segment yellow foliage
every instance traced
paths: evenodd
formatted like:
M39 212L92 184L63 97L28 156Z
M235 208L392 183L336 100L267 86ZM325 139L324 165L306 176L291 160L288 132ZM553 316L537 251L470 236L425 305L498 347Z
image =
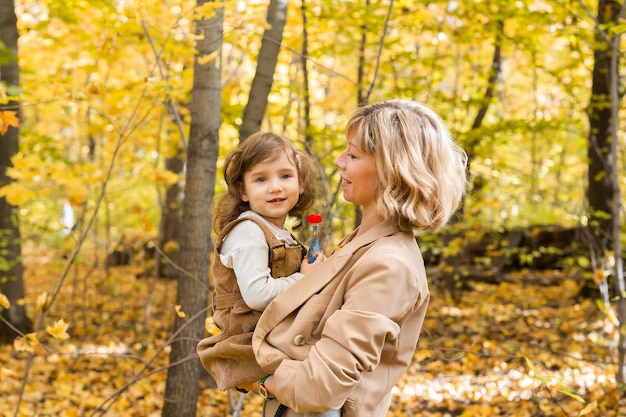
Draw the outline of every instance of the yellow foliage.
M19 152L14 155L11 159L13 166L18 172L23 171L27 169L30 169L33 164L33 158L26 156L23 153Z
M154 179L156 184L163 185L168 187L178 182L179 180L179 175L171 171L163 169L165 170L156 170Z
M0 83L0 104L5 104L9 101L8 99L6 86L4 83Z
M17 377L17 373L13 370L5 367L1 367L0 370L0 380L5 380L9 378L12 378Z
M204 65L208 63L216 61L219 57L220 52L221 51L217 50L207 55L198 56L197 60L200 65Z
M30 333L21 337L17 337L14 341L14 347L16 351L24 351L34 353L34 348L39 345L38 339L35 333Z
M167 254L171 253L178 250L179 248L179 243L173 240L169 240L171 241L166 242L163 247L163 251Z
M461 417L490 417L499 414L497 408L491 406L487 404L473 404L475 405L470 405L464 409L460 416Z
M37 311L41 311L43 309L48 305L49 299L48 292L44 291L37 297L36 306Z
M602 269L597 269L593 274L593 281L594 281L596 285L598 285L607 279L607 278L609 274L606 272L609 272Z
M178 317L182 318L186 317L186 315L184 311L182 310L182 306L180 305L176 305L175 307L175 311Z
M25 204L32 199L35 195L32 191L20 183L16 182L12 182L5 186L0 188L0 197L5 197L7 201L10 204L14 206L21 206Z
M52 336L57 339L64 340L68 339L70 334L66 333L70 323L65 323L64 319L59 319L61 320L56 321L53 326L47 326L46 331Z
M593 401L585 406L583 410L582 409L578 415L581 416L586 415L590 413L598 408L598 404L597 401Z
M8 130L9 126L19 127L19 120L15 111L0 111L0 135L4 135Z
M88 193L87 188L82 180L77 178L71 178L73 179L68 179L61 184L63 189L67 195L67 198L72 206L79 206L85 202L87 198Z
M218 334L222 331L216 326L212 316L205 318L205 330L208 334L213 336Z
M216 15L216 10L224 7L224 3L219 1L214 2L207 2L200 6L196 7L195 11L196 15L195 19L210 19Z
M7 309L10 307L10 302L8 298L2 293L0 293L0 307Z

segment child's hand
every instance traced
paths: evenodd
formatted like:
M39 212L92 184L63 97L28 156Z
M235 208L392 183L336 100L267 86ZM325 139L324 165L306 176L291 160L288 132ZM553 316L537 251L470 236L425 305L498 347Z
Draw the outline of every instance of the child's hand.
M301 273L306 274L312 270L317 266L322 263L327 259L325 255L321 253L318 253L316 258L314 262L311 264L307 263L309 262L309 258L308 256L304 258L301 264L300 271Z

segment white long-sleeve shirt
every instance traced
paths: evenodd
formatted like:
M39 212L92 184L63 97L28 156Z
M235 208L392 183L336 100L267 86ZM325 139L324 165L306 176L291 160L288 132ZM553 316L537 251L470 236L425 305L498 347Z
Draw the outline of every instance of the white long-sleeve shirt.
M269 264L269 247L264 234L260 227L252 221L243 221L233 228L223 241L220 253L220 258L223 265L234 270L243 299L250 308L261 311L275 298L303 277L302 273L297 272L287 277L271 277L271 270ZM252 211L246 211L238 217L254 217L263 221L279 240L289 246L299 246L297 242L288 230L280 228L266 220L261 216Z

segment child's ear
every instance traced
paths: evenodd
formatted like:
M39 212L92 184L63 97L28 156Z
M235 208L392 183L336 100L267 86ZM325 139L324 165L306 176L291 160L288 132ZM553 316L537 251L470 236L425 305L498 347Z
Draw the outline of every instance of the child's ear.
M241 196L241 200L245 202L249 202L249 199L246 193L245 186L244 188L243 184L240 184L239 187L239 192Z
M302 195L305 189L304 184L302 183L300 183L299 190L299 194Z

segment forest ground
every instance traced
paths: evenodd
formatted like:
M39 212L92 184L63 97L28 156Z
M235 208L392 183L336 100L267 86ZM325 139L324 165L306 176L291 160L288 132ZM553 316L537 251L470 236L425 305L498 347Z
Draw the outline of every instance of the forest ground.
M396 387L388 416L626 416L626 402L616 387L614 362L617 355L607 345L604 317L594 299L575 299L581 284L557 272L520 271L513 283L490 284L470 281L455 302L431 284L432 298L413 364ZM110 269L109 276L85 263L72 269L62 285L62 290L44 319L43 329L61 319L70 324L68 340L55 339L43 330L37 333L39 343L32 347L32 356L11 346L0 346L0 416L160 416L164 393L168 352L166 344L175 312L176 282L156 280L149 316L146 321L146 306L149 302L153 280L134 278L141 266ZM42 293L57 285L64 261L39 256L26 261L26 304L31 317L35 316L35 306ZM229 416L232 405L226 393L205 387L198 402L198 416ZM241 417L261 416L261 398L254 393L243 398ZM551 274L552 285L541 285L536 274ZM230 400L235 403L240 395L236 392Z

